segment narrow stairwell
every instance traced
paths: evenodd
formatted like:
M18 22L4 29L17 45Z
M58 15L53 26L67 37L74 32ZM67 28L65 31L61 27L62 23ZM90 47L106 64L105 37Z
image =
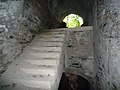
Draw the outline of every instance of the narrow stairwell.
M6 72L0 76L0 90L57 90L60 80L62 74L64 69L64 45L65 35L65 31L57 30L56 31L50 30L51 31L47 30L45 31L41 31L39 35L37 35L30 45L25 48L23 52L12 64L8 66L8 68Z

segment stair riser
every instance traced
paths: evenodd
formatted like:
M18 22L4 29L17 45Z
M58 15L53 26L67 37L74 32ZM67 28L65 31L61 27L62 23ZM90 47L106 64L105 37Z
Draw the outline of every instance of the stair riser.
M40 37L45 38L43 37L47 38L58 37L63 37L64 39L65 35L63 34L54 34L50 35L44 34L39 34L41 35L37 38L42 38Z
M48 60L50 61L46 60L26 60L24 61L34 65L40 65L53 66L57 66L58 65L58 61L56 60Z
M42 52L51 52L49 51L54 52L61 52L61 47L33 47L29 50L33 51Z
M26 53L26 55L24 55L24 58L30 60L30 59L34 59L37 58L38 60L41 59L53 59L51 58L55 59L59 59L60 58L60 54L58 53L28 53L30 52Z
M34 44L30 46L39 47L37 46L43 47L48 46L46 47L51 46L57 46L62 47L63 45L63 43L61 42L45 42L39 43L41 42L37 42Z
M64 41L64 39L62 38L47 38L49 39L45 38L41 38L37 40L36 41L36 42L41 41Z
M33 88L37 88L41 89L39 88L44 89L48 89L49 90L51 87L51 81L35 81L29 80L27 81L25 80L13 79L14 81L19 83L27 87Z
M55 74L55 69L19 69L22 71L29 74L36 75L41 75L50 76L54 76Z

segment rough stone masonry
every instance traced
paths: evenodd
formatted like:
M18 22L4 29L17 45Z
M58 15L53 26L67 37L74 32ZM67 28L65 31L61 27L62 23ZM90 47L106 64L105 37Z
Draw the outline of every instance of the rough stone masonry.
M51 28L59 27L60 24L65 16L65 15L79 11L79 10L83 12L83 14L81 13L85 21L85 23L87 22L87 18L84 17L84 15L88 15L84 12L90 11L87 6L88 4L87 2L85 5L85 10L83 11L78 7L75 6L79 3L85 3L84 1L80 1L80 2L76 0L75 5L71 3L73 3L73 1L67 1L67 0L64 2L65 1L53 0L1 0L0 3L0 54L1 52L0 61L0 65L1 69L0 72L3 72L8 64L9 64L21 53L23 48L31 42L31 41L34 37L40 30L40 29ZM68 7L66 7L66 4L69 2ZM89 6L90 8L91 3L91 1ZM82 5L81 8L83 7ZM79 15L79 12L78 13Z
M0 73L4 72L8 64L12 63L16 57L20 54L25 46L29 44L34 37L40 30L42 28L50 28L54 27L53 23L47 21L52 21L51 14L49 14L49 11L47 6L46 8L44 4L47 2L41 1L41 5L44 5L40 7L41 6L37 4L36 1L26 0L1 0L0 3ZM48 18L46 21L45 18ZM47 12L44 12L45 11ZM41 13L42 12L44 13Z
M95 66L95 79L97 88L95 89L100 90L120 90L120 1L118 0L96 0L95 9L94 14L95 12L94 19L94 48Z
M23 10L23 4L24 6L23 0L2 0L4 1L0 1L0 73L1 73L6 69L7 65L8 64L9 64L21 53L23 48L30 43L30 42L33 38L36 32L40 31L39 30L39 26L37 25L41 22L40 21L33 11L27 7ZM30 20L31 18L32 20L32 21ZM33 33L34 31L35 33Z
M67 15L72 13L77 14L83 17L84 23L84 25L93 25L94 31L93 39L94 43L93 45L94 53L94 84L95 90L120 90L120 37L120 1L118 0L0 0L0 73L4 72L8 64L12 63L16 57L20 54L25 46L29 44L34 37L40 30L40 29L49 28L53 28L58 27L60 22L62 22L63 18Z

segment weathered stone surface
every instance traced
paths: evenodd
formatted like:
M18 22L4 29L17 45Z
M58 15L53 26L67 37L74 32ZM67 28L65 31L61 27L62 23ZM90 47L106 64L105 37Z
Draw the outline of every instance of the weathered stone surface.
M57 90L59 85L60 79L64 70L64 43L65 37L62 36L66 34L60 34L58 38L63 38L63 41L61 46L59 46L59 48L60 50L56 52L55 50L54 52L53 46L56 50L57 46L50 40L45 42L44 39L40 41L39 40L41 35L43 36L47 34L45 33L40 33L32 42L32 43L25 48L24 48L23 52L12 64L8 66L8 68L5 73L3 73L0 77L0 90L27 90L28 88L32 90L34 89L35 90ZM48 38L56 38L56 34L55 32L54 34L55 28L53 32L49 31L45 31L52 34L47 36L49 37ZM41 45L44 43L48 44L48 42L51 43L50 45L46 46L46 48L49 47L51 47L52 50L50 51L46 51L45 47L45 46ZM54 41L59 44L60 41ZM12 83L14 82L14 87L12 87ZM5 69L1 66L0 67L1 67L0 72L1 70L1 69ZM47 37L44 37L42 38L46 38ZM36 45L37 43L37 47Z
M94 71L93 66L94 62L93 53L93 43L92 39L93 33L91 29L91 27L89 30L85 30L85 28L83 31L79 31L79 28L78 30L78 31L66 30L66 43L65 52L66 50L65 55L65 64L66 68L65 71L71 73L78 75L79 75L85 78L92 84L93 82L92 83L93 79L92 81L94 75ZM81 30L82 28L82 27L80 28ZM76 29L77 28L73 29L76 30Z
M3 62L4 56L2 50L0 50L0 74L4 72L7 68L6 69L6 64L5 66Z
M120 74L119 70L120 66L119 64L120 60L120 27L120 17L120 1L118 0L117 0L113 2L113 0L100 0L102 1L97 0L96 2L95 9L94 28L94 46L95 64L95 77L96 85L95 83L96 89L97 90L119 90L120 88Z
M84 3L86 8L83 8L87 11L92 8L90 8L87 7L88 3L86 3L83 1L75 0L77 1L73 4L71 3L75 2L73 0L69 2L68 0L64 1L56 0L15 0L1 0L0 3L0 51L2 48L3 53L5 56L3 60L0 60L5 64L11 63L22 51L25 46L29 44L34 37L40 30L42 28L54 28L59 26L60 22L62 22L64 16L73 12L73 13L77 14L77 11L82 11L80 8L84 6L79 7L75 7L77 6L79 2L81 5L81 2ZM82 16L87 15L85 11ZM92 4L90 0L90 7ZM65 8L66 4L69 6ZM85 22L87 22L85 18L84 16ZM76 10L71 8L75 8L74 7L76 8ZM68 10L72 10L72 12L70 11ZM67 3L69 3L68 5ZM71 6L73 7L70 7Z
M22 51L24 47L30 43L33 38L33 36L34 34L30 32L30 29L34 27L35 28L31 30L35 30L39 31L38 29L40 21L39 19L37 20L36 21L37 16L36 15L35 16L33 11L35 11L34 9L30 10L32 9L28 9L27 10L29 10L29 13L27 14L23 12L23 6L24 0L10 1L12 0L7 0L3 1L0 1L0 50L2 50L1 56L5 56L1 59L0 58L0 62L3 62L1 63L0 64L0 70L1 68L0 72L5 70L6 64L10 64ZM30 22L27 16L29 16L30 13L33 14L31 18L33 20L37 22ZM25 7L24 10L25 12L26 10L27 9Z
M82 17L84 21L84 25L92 25L92 14L93 4L94 4L94 54L95 60L94 64L95 72L94 78L96 83L94 84L98 90L119 90L120 88L120 72L119 68L120 68L119 64L120 56L120 1L118 0L96 0L95 5L93 0L0 0L0 53L0 73L5 71L4 70L6 69L6 65L11 63L22 51L25 46L27 46L39 31L44 28L54 28L59 26L60 22L62 22L63 18L67 15L72 13L80 15ZM84 61L86 60L86 56L90 51L88 47L89 43L84 43L84 41L89 39L80 39L84 37L85 37L86 34L82 33L82 35L78 35L80 34L74 32L74 34L70 33L66 33L72 36L70 37L72 38L68 39L67 45L68 44L67 50L68 48L70 52L75 52L74 54L72 53L68 54L70 55L69 59L74 60L72 67L79 67L88 66L88 62ZM84 53L83 48L89 52ZM87 47L82 47L82 50L80 47L83 45ZM75 39L75 41L74 41L70 39ZM80 53L82 54L77 54ZM78 64L81 63L83 64Z

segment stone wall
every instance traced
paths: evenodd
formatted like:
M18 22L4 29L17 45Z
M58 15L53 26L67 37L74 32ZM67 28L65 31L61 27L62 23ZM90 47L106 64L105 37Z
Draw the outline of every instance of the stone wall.
M84 30L83 28L83 31L73 31L68 29L67 31L66 29L66 47L65 60L65 64L66 68L72 68L78 72L80 71L81 73L78 73L82 75L82 72L84 74L83 78L86 74L86 76L93 77L93 61L94 63L93 54L93 47L92 49L93 44L92 41L93 43L92 38L93 34L92 30ZM83 27L79 28L80 29Z
M96 0L95 8L94 10L95 14L94 23L94 46L95 64L95 77L96 85L95 83L96 89L94 90L120 90L120 1L118 0Z
M68 63L66 63L67 66L73 62L78 62L75 60L78 60L82 58L89 58L87 57L92 56L92 52L91 54L92 50L92 30L86 31L68 31L70 30L66 31L66 50L67 58L69 59ZM74 60L76 61L73 61Z
M60 24L55 15L55 11L51 9L54 8L56 11L56 3L58 3L59 2L55 0L50 2L49 0L1 0L0 3L0 73L2 73L6 68L8 63L9 65L22 51L25 46L28 45L38 32L42 29L50 28L54 28L58 26Z
M0 73L2 73L7 67L7 65L11 63L22 51L25 46L29 44L34 37L36 33L36 31L39 31L40 20L35 13L35 9L27 8L26 4L25 6L24 4L24 0L2 0L4 1L0 1ZM31 20L32 18L32 22Z
M86 0L88 1L84 0L56 0L59 1L58 5L56 9L55 15L57 16L58 20L62 21L65 17L66 16L70 14L76 14L82 17L84 22L83 26L94 25L91 23L93 22L92 19L93 14L92 16L92 11L94 0Z

